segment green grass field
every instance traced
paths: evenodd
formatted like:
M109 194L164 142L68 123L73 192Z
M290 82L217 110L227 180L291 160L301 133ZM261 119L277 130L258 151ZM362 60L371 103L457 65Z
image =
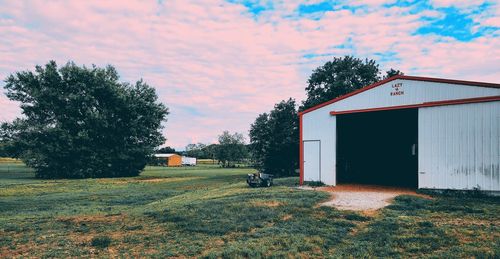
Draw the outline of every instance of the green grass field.
M436 197L432 200L410 196L399 196L393 204L371 217L326 207L317 207L317 203L327 199L329 194L295 189L298 178L278 179L272 188L251 189L246 186L245 177L253 169L222 169L215 167L166 168L148 167L139 177L129 178L73 180L38 180L33 178L33 173L21 164L0 164L0 257L141 257L204 257L208 258L269 257L399 257L500 257L500 200L491 198Z

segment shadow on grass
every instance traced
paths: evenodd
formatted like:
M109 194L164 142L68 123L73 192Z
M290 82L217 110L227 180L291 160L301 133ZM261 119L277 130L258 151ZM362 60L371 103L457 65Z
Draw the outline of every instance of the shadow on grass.
M398 257L402 255L409 256L434 256L439 258L458 257L497 257L500 247L498 240L494 233L499 230L498 226L486 225L474 223L478 220L498 221L499 203L493 199L482 201L474 198L464 199L445 197L437 197L433 199L427 199L419 197L403 195L396 197L394 203L383 210L381 215L371 222L361 231L355 235L345 240L345 244L335 251L335 254L341 257L345 256L360 257ZM463 232L455 230L464 228L463 223L467 224L469 233L489 233L493 240L488 237L481 237L486 240L481 241L477 235L470 239L464 239ZM470 245L477 247L473 249L466 246Z

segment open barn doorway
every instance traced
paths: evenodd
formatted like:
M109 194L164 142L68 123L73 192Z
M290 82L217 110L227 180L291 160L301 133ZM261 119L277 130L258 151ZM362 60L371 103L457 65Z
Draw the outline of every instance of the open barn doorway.
M350 183L369 184L418 188L418 156L417 148L418 134L418 109L402 109L396 110L356 113L337 115L337 184Z

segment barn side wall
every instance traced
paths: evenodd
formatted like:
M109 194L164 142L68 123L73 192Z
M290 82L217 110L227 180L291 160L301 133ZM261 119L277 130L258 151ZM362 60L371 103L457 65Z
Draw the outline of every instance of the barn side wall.
M419 112L419 188L430 189L446 189L469 190L476 188L481 190L500 191L500 101L494 102L420 108Z
M326 106L312 112L302 115L302 140L305 141L319 140L321 142L320 146L321 150L320 152L321 178L319 180L316 172L308 172L308 170L304 170L304 181L321 181L328 185L335 185L336 183L335 171L336 157L336 117L329 115L330 107Z

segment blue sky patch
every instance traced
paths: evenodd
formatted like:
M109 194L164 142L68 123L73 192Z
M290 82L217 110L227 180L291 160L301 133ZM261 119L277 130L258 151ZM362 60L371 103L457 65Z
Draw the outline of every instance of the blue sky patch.
M398 0L392 3L383 5L384 7L389 8L394 7L409 8L409 12L410 14L414 14L422 11L427 10L433 9L432 5L426 0Z
M188 114L192 116L198 117L202 117L207 115L205 114L196 108L189 106L180 106L179 108L181 109Z
M469 41L481 36L485 33L487 28L478 27L478 28L475 32L473 27L478 25L474 21L469 14L462 13L459 9L452 7L447 8L441 8L437 10L441 12L445 15L443 17L435 19L428 19L427 17L428 24L420 28L416 32L416 34L434 34L447 37L452 37L460 41Z
M323 2L319 3L306 5L308 4L300 4L297 10L299 13L300 14L308 14L320 12L325 12L334 10L333 4L329 2Z
M364 5L359 5L353 6L337 1L326 1L313 4L301 4L297 7L296 11L299 17L306 17L312 19L317 20L321 19L324 13L331 11L348 10L354 13L359 10L363 10L367 7Z
M333 53L307 53L309 54L305 54L304 53L303 58L308 59L312 59L320 57L329 57L333 56Z
M421 18L421 21L425 22L425 25L416 30L415 34L425 35L428 34L432 34L447 37L451 37L461 41L467 42L490 33L494 33L499 28L488 27L484 27L474 21L473 15L481 14L488 11L492 4L486 2L471 9L467 10L461 10L453 6L444 8L436 8L427 0L398 0L392 3L383 5L387 8L396 7L408 8L408 14L414 14L429 10L436 11L442 13L442 17L429 17L425 16Z
M252 15L258 16L261 12L268 10L272 10L274 9L272 1L268 1L250 0L227 0L229 3L238 4L244 5Z
M378 61L381 63L391 62L396 61L400 61L400 58L399 58L397 53L392 51L387 51L389 52L380 52L374 53L374 56L376 56Z

